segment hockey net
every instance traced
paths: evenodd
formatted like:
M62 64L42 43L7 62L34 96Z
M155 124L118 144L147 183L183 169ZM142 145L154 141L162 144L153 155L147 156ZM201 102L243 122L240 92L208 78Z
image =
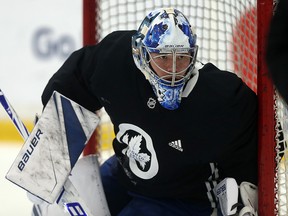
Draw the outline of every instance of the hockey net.
M160 7L175 7L185 14L196 31L199 48L198 55L198 60L204 63L211 62L222 69L237 73L257 94L259 99L259 180L258 184L259 196L259 215L263 216L280 215L288 215L287 192L287 170L288 164L286 142L288 131L287 109L275 91L267 75L267 69L264 60L266 36L273 10L273 0L212 0L202 1L179 0L161 1L143 0L139 1L133 0L121 0L117 1L111 0L83 0L83 13L84 45L97 43L106 35L115 30L137 29L139 25L148 12ZM113 132L113 126L104 110L100 110L102 121L96 131L92 149L86 150L86 154L98 152L100 154L110 154L112 150L112 141L115 136Z

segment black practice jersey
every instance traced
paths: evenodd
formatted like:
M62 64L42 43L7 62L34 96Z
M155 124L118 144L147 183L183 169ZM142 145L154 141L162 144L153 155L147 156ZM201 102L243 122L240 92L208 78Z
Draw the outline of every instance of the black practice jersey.
M131 47L131 37L136 31L118 31L110 34L97 45L85 47L73 53L58 71L51 78L44 91L42 97L43 105L47 103L54 89L92 111L105 107L114 126L116 137L113 143L113 147L119 161L119 176L124 185L130 190L146 196L183 199L199 202L209 202L213 197L212 188L215 183L226 177L234 177L239 184L243 181L247 181L257 184L257 99L255 93L251 90L233 73L219 70L215 65L209 63L203 66L187 85L189 84L191 89L190 93L183 97L179 108L175 110L167 110L159 104L150 84L140 70L134 64Z

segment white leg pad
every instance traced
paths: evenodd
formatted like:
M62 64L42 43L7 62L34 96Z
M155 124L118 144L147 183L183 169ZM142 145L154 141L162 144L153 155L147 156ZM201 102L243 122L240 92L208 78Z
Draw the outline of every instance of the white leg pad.
M106 216L110 215L107 203L103 189L100 175L99 170L99 164L97 158L97 156L93 155L89 155L79 159L72 170L72 174L68 177L77 190L81 198L89 209L92 215ZM62 209L57 203L51 204L44 202L34 206L36 212L38 208L38 214L32 213L32 215L47 216L66 216L70 214Z

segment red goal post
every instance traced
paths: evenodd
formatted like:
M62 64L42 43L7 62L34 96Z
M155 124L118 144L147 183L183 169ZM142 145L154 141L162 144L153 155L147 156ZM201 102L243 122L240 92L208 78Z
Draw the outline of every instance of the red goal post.
M188 18L195 28L199 47L198 60L205 62L214 62L219 68L237 73L257 94L259 99L259 174L258 190L259 198L259 216L287 215L287 203L286 184L287 180L286 161L286 134L288 134L288 126L283 122L287 121L285 108L276 94L272 83L267 74L267 68L264 59L267 34L273 10L273 0L202 0L197 1L183 0L164 0L160 1L144 0L115 1L111 0L83 0L83 45L95 44L111 31L119 29L136 29L148 12L159 7L175 7L182 11ZM100 125L84 152L86 154L101 152L108 136L109 143L113 138L113 132L107 129L108 120Z

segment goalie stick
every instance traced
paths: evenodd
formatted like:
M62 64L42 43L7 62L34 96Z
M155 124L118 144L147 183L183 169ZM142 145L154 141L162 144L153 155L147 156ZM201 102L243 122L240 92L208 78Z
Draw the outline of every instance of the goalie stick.
M88 208L85 203L81 198L77 190L74 186L68 176L65 181L65 182L62 188L62 191L56 201L56 202L60 207L65 209L70 215L75 216L80 215L78 216L93 215ZM25 126L18 116L13 108L4 95L0 88L0 101L2 105L7 113L20 134L23 138L25 140L29 139L29 133ZM106 203L102 201L102 212L98 215L108 215L110 214ZM10 179L9 179L7 174L6 178L16 184L19 183L12 180L14 176ZM18 184L29 192L25 187L20 184ZM34 192L34 195L38 196L38 194ZM42 199L44 197L39 197ZM35 206L37 207L37 203ZM43 199L46 201L48 200ZM37 135L40 136L40 134ZM19 163L18 166L19 169Z
M2 90L0 88L0 102L8 115L16 128L24 140L25 140L29 137L29 133L27 129L23 123L20 119L15 111L5 96Z

